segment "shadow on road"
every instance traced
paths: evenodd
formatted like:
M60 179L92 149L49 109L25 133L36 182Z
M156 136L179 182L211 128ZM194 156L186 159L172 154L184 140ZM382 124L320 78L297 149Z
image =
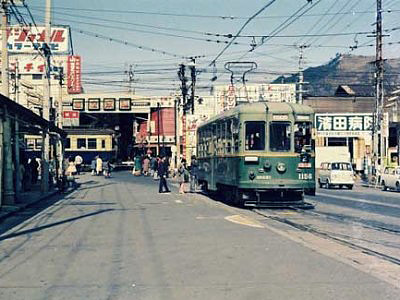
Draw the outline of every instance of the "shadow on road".
M98 211L71 218L70 218L60 221L48 224L41 226L35 227L31 229L21 231L2 236L0 237L0 241L19 236L32 233L39 231L56 226L71 222L73 222L80 219L93 216L107 212L112 211L114 210L112 209L104 209Z

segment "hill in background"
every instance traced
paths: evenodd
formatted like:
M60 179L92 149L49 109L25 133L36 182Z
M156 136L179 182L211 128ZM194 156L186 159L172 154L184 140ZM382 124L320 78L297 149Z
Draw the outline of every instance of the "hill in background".
M305 86L308 95L315 96L333 96L339 85L363 85L373 87L374 83L375 57L371 56L342 55L338 54L335 58L328 62L327 64L315 67L311 67L304 70L304 81L308 83ZM384 64L385 72L385 80L384 85L393 89L400 84L400 59L387 59ZM279 76L273 83L294 83L298 82L298 73L290 76Z

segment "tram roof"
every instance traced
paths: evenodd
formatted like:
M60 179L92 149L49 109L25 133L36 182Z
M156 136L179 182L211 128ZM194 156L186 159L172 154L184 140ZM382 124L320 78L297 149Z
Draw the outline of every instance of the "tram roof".
M218 115L213 117L200 125L202 126L206 124L211 123L219 119L229 118L234 115L246 113L259 113L264 111L270 113L293 114L313 114L314 110L310 106L293 103L279 102L253 102L255 103L242 104L237 106Z
M115 131L111 129L101 128L64 128L64 131L69 135L110 135L115 133Z

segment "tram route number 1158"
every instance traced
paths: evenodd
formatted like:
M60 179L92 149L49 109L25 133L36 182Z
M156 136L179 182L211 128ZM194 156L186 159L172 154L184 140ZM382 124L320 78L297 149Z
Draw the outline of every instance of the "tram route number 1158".
M312 173L299 173L298 176L299 174L299 179L302 180L311 180L313 176L312 177Z

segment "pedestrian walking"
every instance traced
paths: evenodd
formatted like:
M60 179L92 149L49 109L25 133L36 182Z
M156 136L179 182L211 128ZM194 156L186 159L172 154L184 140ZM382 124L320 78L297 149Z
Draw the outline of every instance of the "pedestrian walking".
M76 155L74 161L77 171L78 176L80 174L83 161L83 159L80 155Z
M143 161L143 174L144 176L148 176L149 170L150 161L148 157L146 156Z
M96 163L96 173L97 175L101 175L103 170L102 171L103 165L102 167L103 162L100 156L97 156Z
M25 170L23 174L23 191L29 191L31 190L32 178L32 174L31 169L27 160L25 160L24 165Z
M189 182L189 172L187 168L186 161L187 160L183 159L182 158L181 163L178 169L178 174L179 188L179 192L180 194L184 194L185 192L185 183Z
M75 163L72 161L70 161L67 170L66 168L66 173L68 186L73 186L75 183L75 179L74 174L75 174L77 170L76 169Z
M38 169L39 165L35 157L33 157L30 162L29 164L31 175L31 181L34 186L37 183L38 179Z
M91 175L96 175L96 157L94 157L91 162Z
M170 193L170 191L167 185L166 178L167 168L166 161L165 163L166 159L165 157L161 159L161 160L158 167L158 174L160 179L159 186L159 193Z
M190 175L190 192L192 193L196 192L197 188L198 168L198 162L195 155L194 154L191 158Z
M157 169L157 159L153 156L154 157L150 157L150 164L149 168L150 172L150 176L153 177L154 175L154 173Z

